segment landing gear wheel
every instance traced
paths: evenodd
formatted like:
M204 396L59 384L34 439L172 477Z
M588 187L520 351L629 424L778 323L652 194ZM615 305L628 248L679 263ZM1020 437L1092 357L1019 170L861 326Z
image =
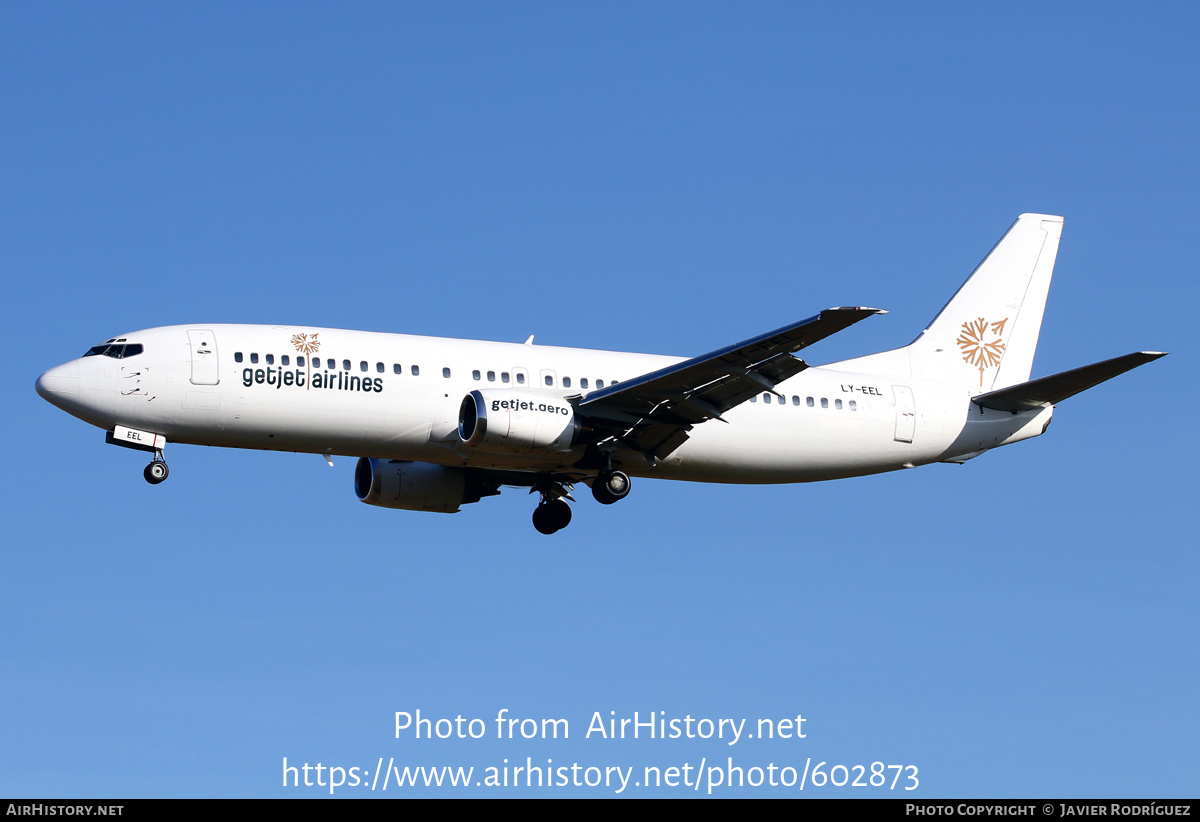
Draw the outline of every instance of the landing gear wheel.
M169 472L167 464L163 460L156 459L147 465L144 471L144 477L148 483L155 485L160 483L167 479Z
M572 519L572 512L570 506L560 498L549 502L539 503L533 514L533 523L536 530L543 534L552 534L566 527Z
M631 481L625 473L617 471L600 474L592 484L592 492L595 499L602 504L609 505L621 500L628 495L631 487Z

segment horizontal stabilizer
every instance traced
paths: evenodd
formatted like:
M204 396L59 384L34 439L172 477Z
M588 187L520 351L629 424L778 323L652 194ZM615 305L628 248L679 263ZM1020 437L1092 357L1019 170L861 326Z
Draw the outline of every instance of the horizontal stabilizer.
M1136 352L1119 357L1052 375L976 396L972 400L980 406L1015 413L1046 405L1053 405L1134 368L1165 356L1167 352Z

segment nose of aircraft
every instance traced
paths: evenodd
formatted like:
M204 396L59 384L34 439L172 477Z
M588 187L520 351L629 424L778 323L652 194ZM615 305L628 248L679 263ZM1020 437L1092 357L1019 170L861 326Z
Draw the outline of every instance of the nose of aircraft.
M42 374L36 381L35 386L37 393L49 402L61 408L76 404L80 390L79 367L78 362L71 362L51 369Z

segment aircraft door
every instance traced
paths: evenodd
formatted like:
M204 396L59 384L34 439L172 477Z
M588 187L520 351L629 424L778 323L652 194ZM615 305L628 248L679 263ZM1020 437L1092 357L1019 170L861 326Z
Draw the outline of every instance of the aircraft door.
M219 385L219 376L217 346L215 335L211 330L201 329L188 329L188 334L191 357L191 375L190 382L195 385Z
M910 388L906 386L893 386L895 405L896 418L894 440L898 442L912 443L915 431L915 406L913 394Z

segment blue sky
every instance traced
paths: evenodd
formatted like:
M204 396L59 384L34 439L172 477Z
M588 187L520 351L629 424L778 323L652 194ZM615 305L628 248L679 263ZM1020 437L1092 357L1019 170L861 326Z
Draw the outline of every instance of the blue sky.
M743 768L882 763L919 768L918 796L1195 796L1199 681L1195 527L1195 347L1199 12L1190 4L851 4L109 4L7 4L0 12L0 257L9 358L0 657L0 793L11 796L325 796L329 788L281 788L282 764L503 766L666 767L727 760ZM1173 354L1061 405L1048 435L967 463L819 485L748 487L638 481L630 498L608 509L581 497L570 529L546 539L529 526L533 499L513 489L450 516L371 509L353 497L351 459L174 446L168 483L148 487L138 454L104 445L102 433L44 403L32 390L37 374L120 332L173 323L256 322L348 328L695 355L841 304L890 309L808 351L814 364L903 345L921 330L1016 216L1030 210L1067 216L1034 372L1039 376L1144 348ZM592 715L806 720L804 740L585 740ZM396 711L487 720L487 739L395 739ZM570 740L496 740L494 718L502 708L515 717L568 719ZM713 795L898 796L903 790L809 788L718 788ZM612 788L568 786L529 793L607 796ZM421 792L343 787L337 796L398 796ZM511 788L431 791L437 795L521 795ZM692 795L691 788L629 788L625 795Z

